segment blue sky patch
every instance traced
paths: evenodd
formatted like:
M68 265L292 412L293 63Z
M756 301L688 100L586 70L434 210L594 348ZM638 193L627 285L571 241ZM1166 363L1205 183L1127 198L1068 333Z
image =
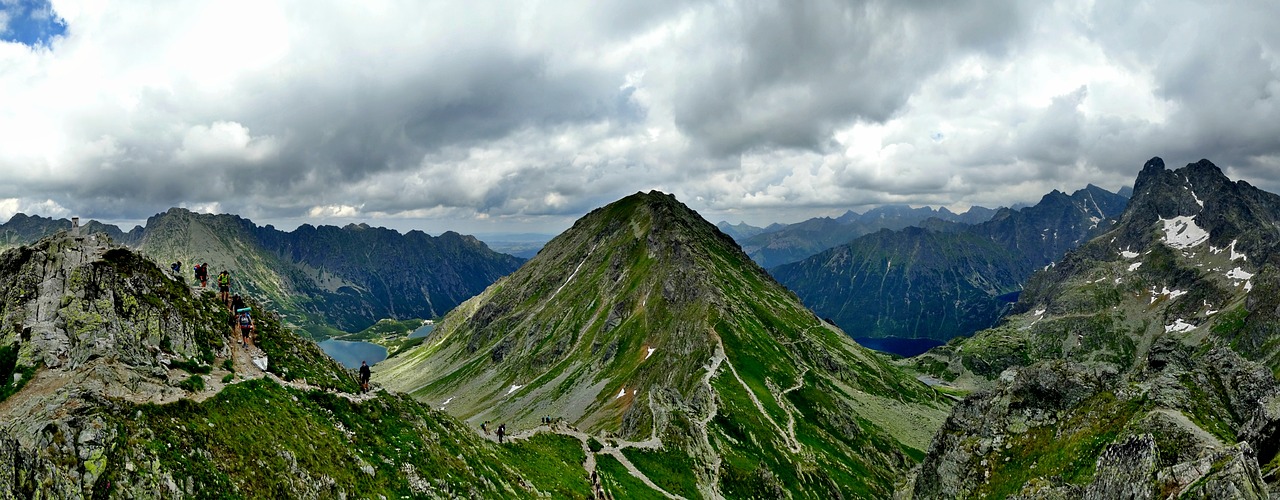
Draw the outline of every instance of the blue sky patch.
M47 47L53 38L65 34L67 25L53 10L49 0L0 0L0 40L21 43L32 47L43 46Z

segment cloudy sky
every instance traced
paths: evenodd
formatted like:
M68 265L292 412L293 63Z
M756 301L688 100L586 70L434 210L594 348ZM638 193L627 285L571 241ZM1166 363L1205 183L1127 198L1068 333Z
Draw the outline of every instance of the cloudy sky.
M0 221L16 212L88 217L129 223L174 206L237 214L283 227L359 220L400 229L557 232L591 209L636 191L656 189L672 193L709 219L764 225L896 203L964 208L1033 202L1052 189L1071 191L1092 183L1113 190L1130 183L1146 158L1161 156L1173 167L1208 157L1232 176L1276 192L1280 181L1280 1L1241 1L740 1L594 0L282 2L60 1L0 0Z

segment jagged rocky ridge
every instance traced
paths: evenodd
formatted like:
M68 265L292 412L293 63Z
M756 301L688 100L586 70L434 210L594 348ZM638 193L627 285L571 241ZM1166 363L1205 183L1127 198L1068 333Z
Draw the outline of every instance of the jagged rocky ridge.
M81 229L82 234L102 233L165 264L181 260L187 280L192 280L192 266L204 262L210 265L210 287L216 274L222 270L233 271L233 288L261 298L317 339L345 331L357 332L384 318L402 319L438 317L518 267L524 260L492 251L477 239L449 231L435 238L417 230L403 233L356 223L345 227L304 225L288 233L233 215L197 214L178 207L149 218L145 228L137 227L125 234L116 227L89 221ZM0 243L15 244L29 243L70 226L70 221L18 214L0 228Z
M429 402L471 423L506 422L513 429L532 429L545 415L561 419L608 442L660 445L657 450L627 448L620 454L667 492L685 497L836 498L888 496L897 477L914 464L949 401L851 341L844 333L818 319L749 259L729 238L668 194L639 193L589 213L544 247L538 256L447 316L422 346L375 366L375 380Z
M1019 210L1001 209L987 222L971 226L948 224L935 220L930 229L910 228L899 231L882 230L820 253L799 262L771 268L770 273L799 296L805 304L856 337L887 337L928 338L944 341L992 326L1009 310L1024 281L1036 270L1048 265L1105 228L1125 208L1126 198L1091 185L1068 195L1057 190L1045 195L1036 205Z
M1068 254L1061 262L1031 277L1014 314L1001 326L952 343L909 361L917 368L954 383L984 388L957 406L935 438L909 493L920 498L988 496L1118 498L1267 498L1276 491L1277 444L1280 440L1280 389L1275 378L1276 246L1280 239L1280 197L1228 179L1207 159L1171 172L1155 157L1140 171L1129 206L1112 229Z
M145 258L98 235L80 236L63 233L0 254L0 367L5 373L0 389L0 498L85 498L280 497L311 498L431 496L530 497L542 494L582 498L591 492L581 462L585 456L578 440L546 436L502 448L488 443L464 425L409 398L382 392L354 397L355 379L312 344L282 327L278 318L256 304L259 346L246 349L230 339L229 315L211 292L196 293Z

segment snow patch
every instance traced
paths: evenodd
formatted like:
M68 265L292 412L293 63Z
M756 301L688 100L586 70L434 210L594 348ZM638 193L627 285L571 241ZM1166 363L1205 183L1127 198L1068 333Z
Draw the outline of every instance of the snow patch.
M1234 248L1238 240L1233 240L1230 245L1230 260L1235 261L1233 260L1242 259L1247 261L1247 255L1242 253L1237 253Z
M1120 253L1121 256L1127 259L1132 259L1138 257L1139 255L1138 253L1126 250L1121 252Z
M1036 310L1034 314L1037 316L1042 316L1046 311L1046 309L1038 309L1040 310Z
M626 394L625 386L624 389L623 387L615 398L616 399L624 397Z
M509 395L525 386L523 385L512 385L509 390L507 394L508 395Z
M1237 280L1249 280L1254 274L1245 271L1238 267L1237 267L1226 273L1226 277L1230 279Z
M651 347L647 349L647 353L645 357L646 360L653 354L656 349Z
M1247 281L1244 286L1244 291L1249 292L1251 291L1252 287L1251 281Z
M1209 237L1208 233L1196 225L1192 216L1180 216L1172 219L1159 219L1163 224L1165 235L1164 241L1169 247L1180 249L1190 248L1205 242Z
M1132 272L1138 269L1142 264L1142 262L1139 262L1132 264L1128 267L1128 272Z
M1173 324L1164 326L1166 333L1175 332L1186 332L1192 330L1196 328L1196 326L1192 324L1184 322L1182 319L1177 319Z

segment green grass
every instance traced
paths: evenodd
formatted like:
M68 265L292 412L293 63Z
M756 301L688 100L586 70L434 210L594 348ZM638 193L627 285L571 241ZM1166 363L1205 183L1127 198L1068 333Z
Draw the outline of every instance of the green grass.
M501 448L506 462L519 470L523 476L539 485L539 489L558 498L582 498L590 494L590 484L580 464L585 460L585 454L580 441L573 437L554 434L539 433L526 440L514 442Z
M500 447L482 439L460 422L403 397L383 394L358 405L331 393L297 391L266 380L253 380L229 386L217 395L199 404L185 399L168 405L123 405L107 416L119 431L95 494L111 495L110 485L148 470L191 479L195 498L284 498L298 496L297 485L332 479L332 489L321 489L321 496L336 495L339 490L360 498L424 497L425 491L414 489L415 478L427 481L435 494L453 497L513 498L537 496L522 484L557 497L584 498L589 488L580 464L584 456L578 440L549 436L518 445ZM125 471L126 462L145 468L140 472Z
M13 394L17 393L35 375L35 367L20 364L17 362L19 351L19 344L15 343L5 346L0 346L0 401L3 401ZM14 374L19 374L20 378L15 384L14 379Z
M693 473L697 466L690 456L681 451L665 449L659 450L643 450L635 448L627 448L622 452L632 464L658 486L671 493L688 498L699 498L696 478Z
M170 368L175 369L180 369L192 374L208 374L213 370L210 366L197 360L172 360L170 363Z
M663 500L667 498L659 492L651 488L639 479L631 475L629 471L612 455L602 454L596 456L597 464L597 474L599 475L602 487L617 498L623 498L641 500Z
M190 392L199 392L204 390L205 386L204 380L201 375L191 375L190 377L178 383L178 387Z

